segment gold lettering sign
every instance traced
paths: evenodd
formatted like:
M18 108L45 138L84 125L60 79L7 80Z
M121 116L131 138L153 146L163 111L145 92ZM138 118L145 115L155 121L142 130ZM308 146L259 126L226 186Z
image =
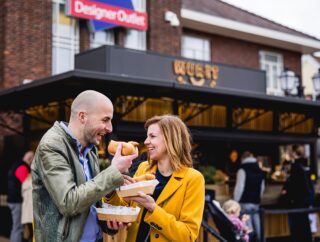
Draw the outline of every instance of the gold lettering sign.
M176 60L173 62L173 66L174 74L177 75L177 81L181 84L186 84L188 80L192 85L199 86L204 86L206 82L207 79L209 81L208 85L213 88L216 86L218 77L219 69L219 67L207 64L202 64L185 61L180 60Z

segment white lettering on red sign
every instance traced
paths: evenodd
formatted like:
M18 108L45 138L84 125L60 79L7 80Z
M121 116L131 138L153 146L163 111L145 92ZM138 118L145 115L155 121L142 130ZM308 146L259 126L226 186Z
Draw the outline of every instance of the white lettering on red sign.
M117 24L121 26L143 30L147 30L147 14L144 12L140 12L114 6L102 3L97 2L93 2L85 0L69 0L70 5L69 14L73 16L92 20L96 20L113 24Z

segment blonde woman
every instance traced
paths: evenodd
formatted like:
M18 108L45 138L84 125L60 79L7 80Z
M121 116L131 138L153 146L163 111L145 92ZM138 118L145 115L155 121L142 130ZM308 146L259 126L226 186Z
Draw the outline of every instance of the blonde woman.
M112 204L122 205L139 206L143 208L139 215L138 220L129 227L127 241L149 241L153 242L178 241L180 242L195 241L198 235L201 223L204 207L204 202L205 184L203 176L199 172L192 168L190 135L186 126L179 117L171 115L165 115L161 116L156 116L146 121L145 126L147 130L147 136L145 142L148 152L148 160L140 164L135 176L139 176L146 173L154 173L159 182L152 197L142 193L138 196L129 198L129 204L114 193L105 200ZM112 222L107 225L112 228Z

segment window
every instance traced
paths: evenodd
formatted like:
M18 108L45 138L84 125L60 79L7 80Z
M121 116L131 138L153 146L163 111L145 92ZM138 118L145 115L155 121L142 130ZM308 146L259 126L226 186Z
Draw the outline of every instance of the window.
M114 32L111 28L111 30L99 31L90 33L90 48L95 48L99 47L103 45L114 45L115 40L114 39Z
M261 69L266 71L267 91L266 89L267 94L272 95L283 96L283 92L281 88L279 77L281 73L283 70L283 58L281 54L274 53L270 52L260 51L259 56L260 54L260 67Z
M124 46L127 48L142 50L146 50L146 31L139 30L133 29L127 29L126 34L124 41ZM133 5L135 10L137 11L144 12L146 11L146 0L132 0Z
M210 61L211 60L210 55L211 51L210 50L210 42L208 39L198 38L200 37L183 36L182 39L182 53L181 53L183 57L194 59L206 61Z
M52 43L53 47L52 54L52 73L56 74L68 71L74 68L74 55L79 52L79 28L77 20L69 17L65 15L65 6L66 8L65 0L53 0L53 21L52 32L53 38Z

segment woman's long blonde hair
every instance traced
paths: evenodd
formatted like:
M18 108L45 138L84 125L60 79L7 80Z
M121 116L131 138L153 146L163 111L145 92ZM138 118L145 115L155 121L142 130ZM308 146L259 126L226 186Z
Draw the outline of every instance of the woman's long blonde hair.
M167 150L170 161L170 165L174 171L181 169L184 166L188 167L192 167L192 163L191 150L192 149L190 132L185 124L178 116L172 115L162 115L160 116L155 116L147 120L144 126L147 130L150 125L154 124L158 124L161 131L164 137L165 142L165 146ZM152 166L156 161L151 161L148 157L149 164Z

